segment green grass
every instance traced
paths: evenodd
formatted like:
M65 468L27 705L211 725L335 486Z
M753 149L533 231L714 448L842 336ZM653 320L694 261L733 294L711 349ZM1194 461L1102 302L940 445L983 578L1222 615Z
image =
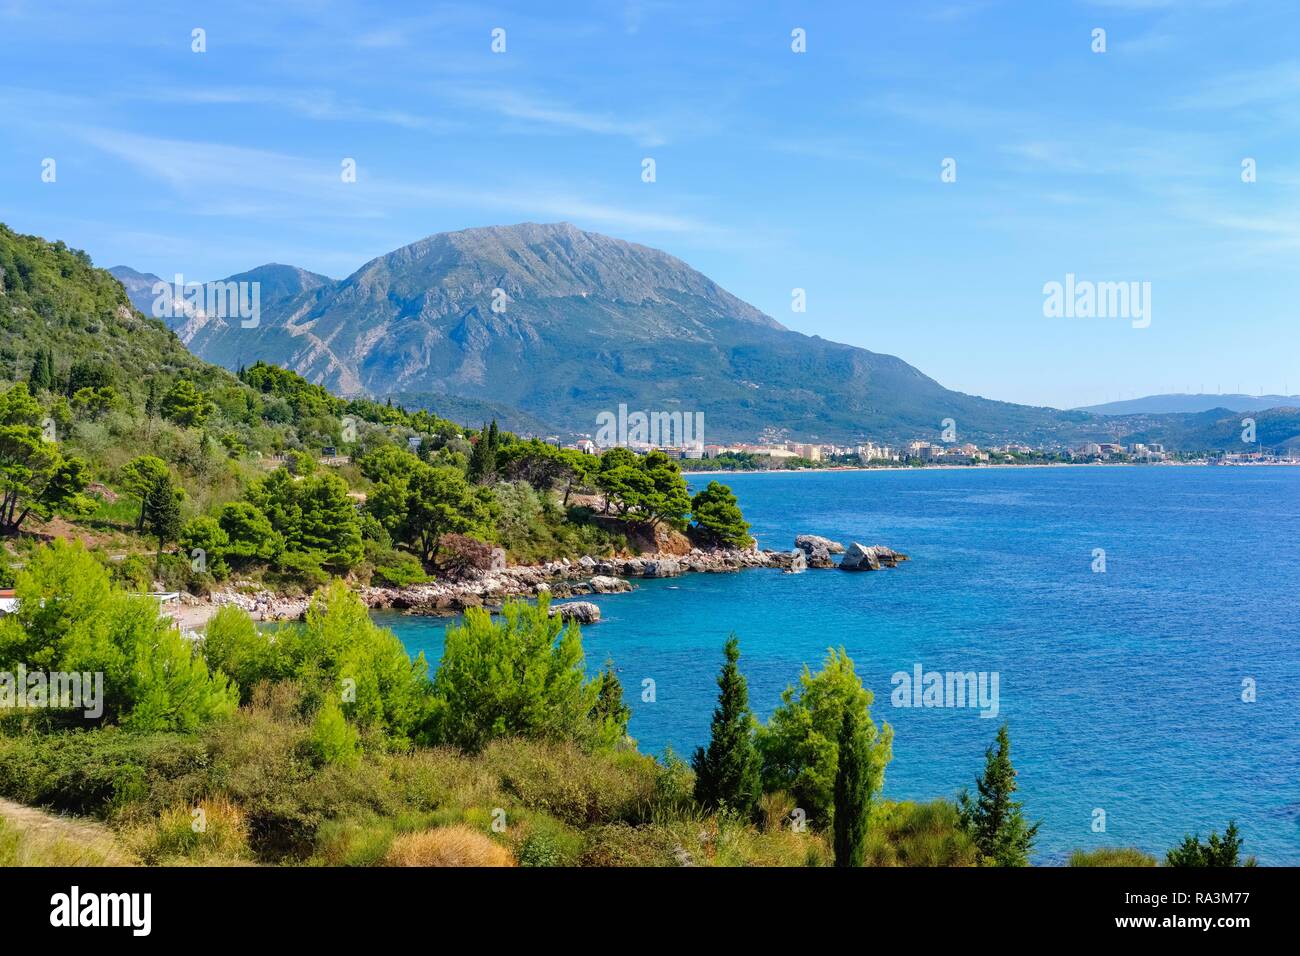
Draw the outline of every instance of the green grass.
M1153 867L1158 865L1156 858L1136 848L1130 847L1106 847L1093 850L1075 850L1071 855L1068 862L1069 867Z

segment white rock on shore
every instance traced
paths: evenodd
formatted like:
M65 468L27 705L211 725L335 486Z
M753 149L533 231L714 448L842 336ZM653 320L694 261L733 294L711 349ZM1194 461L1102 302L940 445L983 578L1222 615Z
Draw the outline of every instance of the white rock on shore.
M593 624L599 622L601 615L599 607L591 602L573 602L550 606L548 614L552 617L558 617L566 621L575 620L582 624Z

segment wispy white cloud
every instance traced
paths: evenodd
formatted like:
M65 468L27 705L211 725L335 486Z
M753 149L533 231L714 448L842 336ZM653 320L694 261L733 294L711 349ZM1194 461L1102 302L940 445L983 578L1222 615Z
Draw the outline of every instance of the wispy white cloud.
M491 187L469 182L407 182L372 174L363 166L358 171L358 183L342 183L338 161L314 159L259 149L141 135L100 128L83 128L76 132L87 143L165 185L186 201L185 212L241 218L270 218L284 211L285 200L301 212L303 198L320 204L313 212L356 218L372 218L386 213L424 207L440 211L450 206L493 209L529 218L570 220L620 232L674 234L724 238L727 232L695 218L663 209L626 206L590 198L588 190L561 183L531 183L524 187L507 184Z
M1292 102L1300 92L1300 61L1290 60L1255 69L1222 75L1202 85L1200 89L1182 98L1179 105L1190 108L1209 109L1233 109L1264 103Z
M629 119L612 113L579 108L568 104L549 101L507 89L461 89L452 96L463 105L489 111L505 118L543 127L628 138L644 146L660 146L668 140L656 123L641 119Z
M447 120L393 109L367 106L363 103L340 99L333 92L323 89L298 90L257 87L231 87L183 88L171 87L137 95L142 99L164 102L200 105L231 105L264 107L291 112L310 119L334 121L355 121L380 123L411 129L438 129L446 131L461 127Z

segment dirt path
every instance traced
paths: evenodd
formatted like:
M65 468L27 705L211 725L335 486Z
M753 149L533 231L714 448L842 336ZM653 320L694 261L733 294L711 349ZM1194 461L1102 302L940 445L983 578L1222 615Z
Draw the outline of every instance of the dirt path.
M0 798L0 822L5 830L17 834L15 850L17 864L42 865L126 865L132 862L128 854L120 848L112 831L101 823L81 818L62 816Z

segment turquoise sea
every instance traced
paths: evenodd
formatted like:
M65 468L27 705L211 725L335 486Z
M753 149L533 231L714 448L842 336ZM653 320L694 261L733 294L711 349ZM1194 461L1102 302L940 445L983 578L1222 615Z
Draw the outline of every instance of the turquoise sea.
M612 657L633 710L631 731L644 751L688 753L707 738L723 641L738 633L754 710L765 719L805 663L816 669L828 646L845 646L875 698L873 717L895 729L894 758L886 771L885 796L920 799L951 795L972 782L1001 720L1009 721L1022 798L1031 817L1042 819L1035 862L1062 862L1072 848L1130 844L1160 855L1188 832L1219 830L1233 818L1262 864L1300 864L1300 468L1064 467L726 475L763 547L790 548L797 532L888 545L913 557L897 569L859 575L830 570L791 575L765 570L640 582L633 593L597 597L605 619L583 631L591 670ZM925 670L998 673L999 715L991 720L972 707L893 707L891 676L920 664ZM378 614L410 648L437 662L446 620ZM655 702L639 700L646 678L655 681ZM1105 551L1105 572L1096 572L1095 548ZM1242 701L1247 680L1255 685L1255 701ZM1105 813L1105 832L1094 832L1098 809Z

